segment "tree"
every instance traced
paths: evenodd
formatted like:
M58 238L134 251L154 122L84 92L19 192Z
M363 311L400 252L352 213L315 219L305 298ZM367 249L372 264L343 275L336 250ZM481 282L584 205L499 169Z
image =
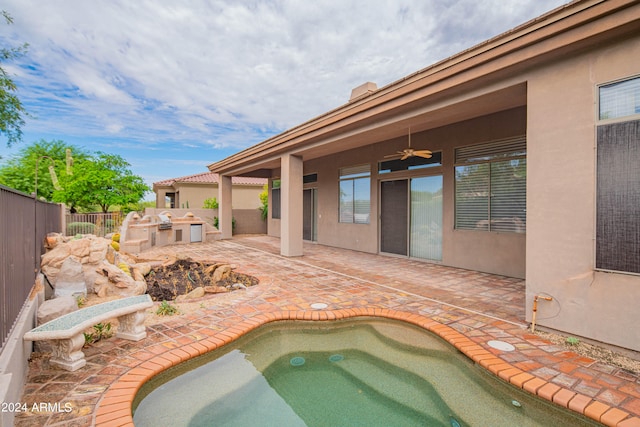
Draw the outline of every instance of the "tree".
M99 206L103 212L108 212L110 206L119 205L121 206L139 202L150 189L144 182L142 178L133 174L129 169L130 164L118 155L97 152L93 156L79 162L74 161L73 175L64 177L59 180L63 190L55 191L53 197L54 201L63 202L71 206L77 206L87 209L93 206Z
M7 139L7 146L11 148L11 145L22 140L22 127L25 123L23 117L28 115L21 102L15 93L17 90L17 86L4 68L0 64L0 134L4 134ZM25 43L17 47L0 48L0 63L18 58L25 54L29 45ZM13 21L10 15L5 11L1 12L7 24L11 24Z
M56 174L59 179L64 179L67 172L66 163L66 153L69 148L76 162L87 158L88 154L80 148L67 144L59 140L49 141L41 140L23 148L16 157L8 160L0 170L0 183L25 193L30 194L34 192L36 163L38 167L38 196L49 200L53 200L54 186L49 171L49 166L53 165Z
M38 167L38 197L64 203L73 209L93 210L98 205L103 212L108 212L109 207L116 205L122 206L142 200L146 192L150 190L141 177L134 175L130 170L130 165L120 156L101 152L91 153L74 146L65 144L62 140L48 142L43 140L23 148L17 157L9 160L0 170L0 183L26 193L34 193L36 163ZM53 166L61 188L56 191L48 170L49 166ZM73 165L67 174L67 152L70 148L73 158Z

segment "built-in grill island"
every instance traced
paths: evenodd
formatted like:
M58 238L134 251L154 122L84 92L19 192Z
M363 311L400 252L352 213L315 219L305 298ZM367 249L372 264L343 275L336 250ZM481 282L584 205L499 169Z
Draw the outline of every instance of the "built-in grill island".
M196 216L192 213L188 212L182 216L178 216L167 210L159 214L145 215L141 217L135 212L130 212L125 219L121 228L120 247L122 251L132 253L139 253L152 247L174 244L184 244L217 240L221 238L221 233L214 227L201 218Z
M172 222L170 217L166 215L162 214L161 213L158 217L159 221L158 226L158 230L168 230L172 229Z

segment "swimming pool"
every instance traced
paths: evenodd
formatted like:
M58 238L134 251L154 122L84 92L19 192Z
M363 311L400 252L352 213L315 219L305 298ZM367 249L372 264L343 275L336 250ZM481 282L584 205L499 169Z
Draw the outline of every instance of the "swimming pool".
M163 372L144 385L134 401L134 422L137 427L164 425L169 421L172 426L244 426L255 425L302 426L388 426L439 425L443 426L488 425L496 426L599 425L588 419L538 399L492 376L441 339L423 329L402 322L375 318L359 318L332 322L275 322L261 327L228 345Z

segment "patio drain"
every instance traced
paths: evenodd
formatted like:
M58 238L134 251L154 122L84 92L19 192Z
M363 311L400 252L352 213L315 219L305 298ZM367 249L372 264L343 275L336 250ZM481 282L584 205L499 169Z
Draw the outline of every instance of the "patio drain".
M516 350L515 349L515 348L512 344L502 341L496 340L492 340L487 343L490 347L503 351L507 351L507 352Z
M328 307L328 304L324 303L312 303L310 307L315 310L317 310L324 309Z

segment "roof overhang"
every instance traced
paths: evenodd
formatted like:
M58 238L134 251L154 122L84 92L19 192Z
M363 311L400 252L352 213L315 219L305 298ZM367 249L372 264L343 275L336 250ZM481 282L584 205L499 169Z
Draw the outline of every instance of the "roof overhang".
M414 133L517 107L526 105L526 70L547 63L564 55L640 31L640 3L636 0L577 0L518 27L355 100L209 166L212 172L234 176L269 176L269 170L280 167L280 157L287 152L307 160L405 135L409 126Z

